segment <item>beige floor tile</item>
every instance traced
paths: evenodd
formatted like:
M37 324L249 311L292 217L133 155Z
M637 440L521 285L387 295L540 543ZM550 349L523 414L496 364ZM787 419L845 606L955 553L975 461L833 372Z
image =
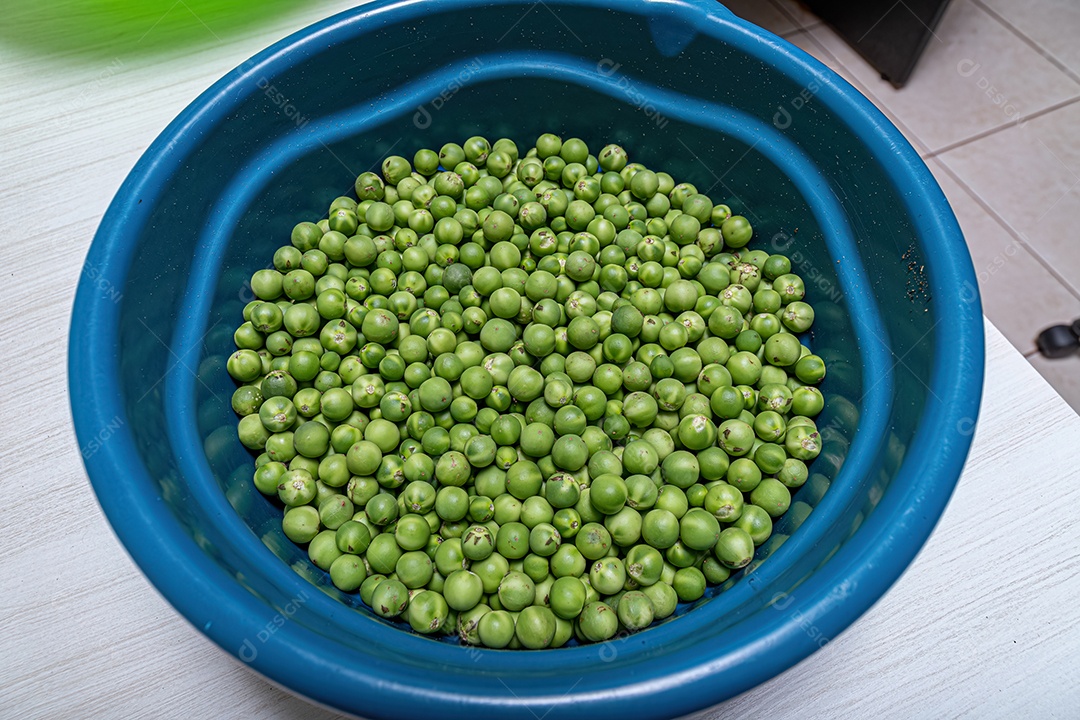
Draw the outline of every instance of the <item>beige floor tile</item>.
M982 200L1005 220L1056 272L1075 291L1080 292L1080 243L1077 239L1076 219L1080 214L1080 103L1076 103L990 136L959 147L939 156L941 161L955 172Z
M777 35L783 35L795 31L798 27L789 16L767 0L726 0L722 3L730 10L739 17L755 24Z
M1017 240L979 205L977 201L934 159L927 162L950 202L964 233L972 258L982 299L983 312L1022 353L1035 350L1035 336L1043 327L1080 317L1080 300L1060 282Z
M1039 355L1034 355L1027 359L1032 365L1066 401L1075 410L1080 411L1080 355L1073 355L1067 358L1053 360L1047 359Z
M1022 40L969 0L953 0L936 30L907 85L898 91L880 78L877 72L836 35L822 25L810 30L834 56L865 84L881 106L888 108L929 150L935 151L989 130L1007 125L1015 120L1080 95L1080 86Z
M1080 44L1076 42L1080 23L1080 4L1073 0L979 0L983 4L1025 35L1073 72L1080 75Z

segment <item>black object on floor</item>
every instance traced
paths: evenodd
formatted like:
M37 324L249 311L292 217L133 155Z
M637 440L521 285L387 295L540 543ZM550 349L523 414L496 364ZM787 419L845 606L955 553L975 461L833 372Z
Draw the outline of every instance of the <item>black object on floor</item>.
M1066 357L1080 350L1080 318L1069 325L1056 325L1043 330L1037 337L1036 344L1040 353L1047 358L1054 359Z
M894 86L900 87L906 82L925 47L934 37L934 30L948 4L948 0L862 0L856 3L849 0L802 0L806 5L840 35Z

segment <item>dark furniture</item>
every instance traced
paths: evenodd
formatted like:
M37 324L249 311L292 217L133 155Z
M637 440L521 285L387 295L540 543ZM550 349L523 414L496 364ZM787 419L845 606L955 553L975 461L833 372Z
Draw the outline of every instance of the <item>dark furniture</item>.
M803 0L805 5L828 24L890 82L897 87L902 86L910 76L917 60L928 42L938 42L934 37L934 30L948 4L947 0Z

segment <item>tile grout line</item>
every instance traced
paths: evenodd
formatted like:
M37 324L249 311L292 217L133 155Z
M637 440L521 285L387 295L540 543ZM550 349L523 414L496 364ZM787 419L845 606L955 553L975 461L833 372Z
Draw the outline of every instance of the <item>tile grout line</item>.
M941 168L992 218L1012 237L1014 241L1030 253L1039 264L1071 295L1080 301L1080 292L1048 263L1034 247L1025 241L1021 235L1002 217L989 206L956 172L939 158L934 158L939 162L935 163Z
M767 0L776 10L793 24L794 29L787 34L793 34L799 30L806 30L822 23L821 19L814 15L815 21L809 25L804 26L792 13L777 0Z
M801 27L797 26L779 36L785 39L792 37L802 32L809 34L809 31L818 27L824 25L823 21L817 21L806 27Z
M1080 75L1059 60L1049 51L1011 23L996 11L984 4L983 0L971 0L972 4L979 8L1005 28L1028 45L1041 56L1060 70L1075 82L1080 83Z
M934 158L958 148L1014 127L1018 127L1027 122L1068 106L1080 101L1080 94L1039 110L989 129L929 152L923 159Z
M789 34L793 34L797 31L803 29L801 24L783 7L775 0L767 0L767 2L783 16L791 22L795 29Z
M1080 300L1080 293L1053 268L1034 247L1025 242L1006 220L992 210L940 157L945 152L1009 128L1014 125L1031 120L1080 101L1080 95L1035 112L1016 121L1007 123L958 142L933 151L924 146L923 151L915 148L924 161L937 158L939 167L943 168L977 204L985 212L1040 264L1069 294ZM913 136L916 141L909 140L913 145L922 144L913 131L897 118L891 116L881 107L881 103L871 90L855 77L849 68L824 47L812 30L824 25L821 21L803 28L780 4L772 3L799 28L783 36L788 39L803 31L820 53L853 75L850 82L873 102L875 106L907 135ZM1035 349L1025 354L1026 359L1039 350Z

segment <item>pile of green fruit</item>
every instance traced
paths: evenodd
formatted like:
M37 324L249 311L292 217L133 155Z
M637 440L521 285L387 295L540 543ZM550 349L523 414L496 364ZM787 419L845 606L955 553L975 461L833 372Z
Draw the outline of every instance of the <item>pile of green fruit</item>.
M800 341L815 316L788 258L750 248L750 222L686 184L629 161L624 148L610 143L593 156L584 141L543 134L525 154L508 138L491 144L481 137L416 152L412 161L394 155L356 180L356 197L335 198L324 220L300 223L273 257L273 268L256 271L227 370L239 384L232 400L240 441L257 454L254 484L284 505L283 529L342 592L355 593L380 617L404 620L419 634L458 634L463 642L494 648L558 648L572 639L593 643L647 627L747 565L791 502L790 490L803 484L821 443L813 420L825 403L818 388L826 367Z

